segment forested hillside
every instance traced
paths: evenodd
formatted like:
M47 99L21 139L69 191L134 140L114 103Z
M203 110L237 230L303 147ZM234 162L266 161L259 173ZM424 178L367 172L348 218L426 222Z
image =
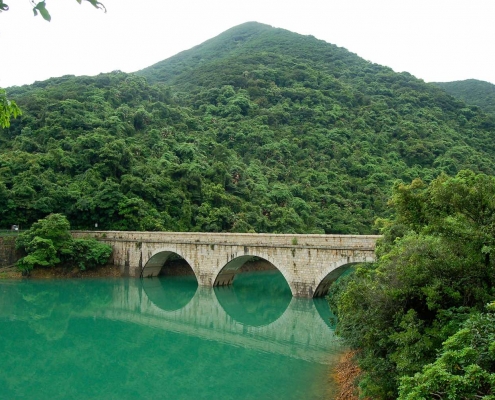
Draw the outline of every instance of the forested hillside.
M495 115L495 85L491 83L473 79L468 79L468 80L449 82L434 82L433 84L443 89L448 93L468 104L480 106L484 111Z
M247 23L231 29L197 47L134 74L115 72L94 77L65 76L27 86L8 88L8 95L24 112L0 133L0 220L4 228L14 223L25 226L53 212L66 214L74 230L97 227L101 229L258 232L371 233L376 216L386 216L386 202L395 179L409 182L418 176L428 183L441 172L452 175L465 168L491 175L495 173L495 118L448 95L444 91L411 76L366 61L341 48L310 37L256 23Z

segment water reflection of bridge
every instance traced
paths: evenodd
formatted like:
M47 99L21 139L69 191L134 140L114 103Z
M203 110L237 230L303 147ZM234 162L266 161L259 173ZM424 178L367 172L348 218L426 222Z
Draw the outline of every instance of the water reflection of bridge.
M275 320L251 324L240 322L243 316L230 315L227 311L238 309L232 287L216 289L199 287L191 291L190 301L177 300L171 303L172 296L164 292L162 280L156 278L142 280L127 280L124 285L115 286L111 303L106 307L95 312L95 317L99 317L134 323L200 338L255 350L272 353L323 364L335 363L335 358L340 352L341 345L331 329L318 313L313 300L288 297L284 311L275 316Z

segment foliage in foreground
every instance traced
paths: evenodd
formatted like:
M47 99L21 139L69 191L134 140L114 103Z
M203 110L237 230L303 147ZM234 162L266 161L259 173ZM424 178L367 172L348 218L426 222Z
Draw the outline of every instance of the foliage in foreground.
M35 17L39 14L47 21L51 21L51 16L46 7L46 0L40 1L36 1L32 0L31 2L33 6L33 12ZM92 4L96 8L101 9L106 11L106 10L103 4L95 0L84 0ZM2 0L0 0L0 12L9 10L9 6ZM82 0L75 0L81 5Z
M405 377L401 379L399 400L412 400L433 398L446 399L495 399L495 302L487 305L487 311L483 313L477 313L467 320L461 329L444 342L442 349L434 363L426 365L420 373L416 373L413 377Z
M106 264L112 252L111 246L99 242L94 239L73 239L70 233L70 225L66 217L60 214L50 214L49 216L34 223L29 230L19 235L16 241L16 248L25 251L27 255L18 260L17 265L19 269L24 274L28 274L35 266L48 267L52 267L61 264L77 266L82 270L97 268L97 266Z
M434 363L443 343L451 336L444 349L449 352L449 344L464 336L461 329L467 329L479 316L485 309L485 305L494 299L495 270L493 256L495 248L495 178L462 170L456 177L450 178L442 174L428 186L418 179L409 185L397 184L390 204L395 208L396 216L393 221L381 221L384 237L377 251L378 261L372 268L361 268L334 287L331 294L331 304L339 318L338 331L354 349L361 349L359 363L364 372L360 385L363 394L378 399L396 399L402 378L401 396L407 397L414 386L406 378L423 371L427 379L433 379L433 374L422 368L429 363ZM481 387L485 387L487 377L495 371L493 362L485 365L487 373L470 375ZM432 398L433 391L448 390L437 382L437 387L424 398ZM493 394L493 388L489 386L485 394ZM445 384L454 382L446 378Z
M10 119L15 118L21 115L22 113L20 109L14 101L8 99L5 90L0 88L0 128L8 128L10 125Z

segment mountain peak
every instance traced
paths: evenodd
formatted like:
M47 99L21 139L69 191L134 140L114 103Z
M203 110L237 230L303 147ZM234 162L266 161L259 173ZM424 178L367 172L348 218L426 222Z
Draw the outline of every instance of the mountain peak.
M330 67L333 61L339 60L347 65L367 63L366 61L344 49L318 39L312 36L305 36L287 30L252 21L231 28L216 36L192 48L135 73L146 77L151 82L162 82L172 86L180 86L184 85L189 89L193 86L220 86L228 84L233 85L232 79L222 80L219 74L220 69L224 75L232 75L231 66L235 64L242 64L237 60L243 60L243 64L248 68L256 68L260 65L274 65L274 59L283 59L287 62L309 62ZM241 75L250 69L235 72Z
M135 73L142 75L152 82L164 82L169 83L176 77L182 73L189 70L195 65L209 61L222 58L227 54L240 46L244 43L267 31L277 29L268 25L253 21L250 21L233 27L210 39L190 49L183 51L178 54Z

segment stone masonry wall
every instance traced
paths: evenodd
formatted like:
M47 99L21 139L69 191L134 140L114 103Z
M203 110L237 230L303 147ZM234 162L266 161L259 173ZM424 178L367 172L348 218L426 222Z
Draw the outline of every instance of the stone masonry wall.
M21 257L19 253L15 248L15 237L8 236L6 237L0 237L0 268L12 265Z
M380 236L376 235L328 235L306 234L276 234L254 233L215 233L193 232L144 232L122 231L72 231L73 237L83 237L87 236L109 240L128 240L138 242L156 242L202 244L218 244L243 245L256 246L256 245L277 247L288 246L308 247L315 248L319 246L329 247L335 247L341 249L345 247L355 249L359 248L374 249L376 241Z

